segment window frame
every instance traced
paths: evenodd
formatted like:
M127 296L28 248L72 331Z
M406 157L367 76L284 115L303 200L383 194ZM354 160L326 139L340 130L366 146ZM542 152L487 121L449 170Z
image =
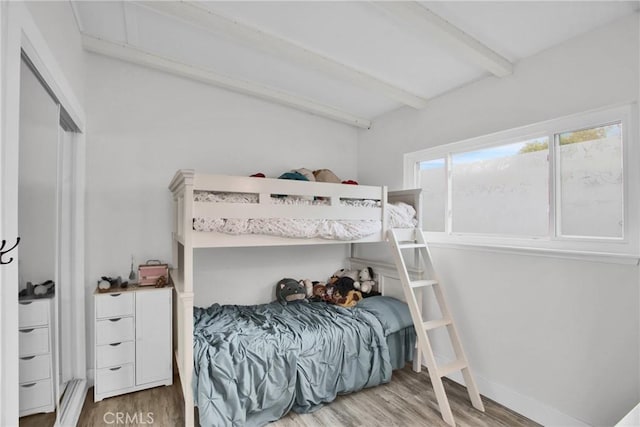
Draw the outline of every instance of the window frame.
M546 256L562 256L581 259L586 258L598 261L637 264L640 258L640 213L639 209L640 183L640 162L638 146L638 106L633 103L584 112L438 146L404 154L404 188L420 188L419 162L445 158L446 185L445 232L424 231L428 241L438 246L475 248L495 251L522 252ZM523 236L452 232L452 155L472 151L524 141L547 136L549 149L549 178L548 185L549 200L548 211L549 231L546 236ZM556 137L562 133L597 127L621 122L623 185L623 224L622 237L572 236L560 235L561 205L560 197L559 164L560 157L556 151Z

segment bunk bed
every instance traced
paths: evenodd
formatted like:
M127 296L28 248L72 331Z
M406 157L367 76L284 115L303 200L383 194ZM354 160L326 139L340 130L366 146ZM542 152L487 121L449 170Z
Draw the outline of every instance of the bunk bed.
M387 232L392 226L410 229L420 225L421 190L388 191L385 186L351 185L276 179L203 174L190 170L178 170L168 186L173 195L174 217L172 239L173 270L171 274L175 292L174 332L175 354L185 402L185 425L194 425L193 415L194 399L192 384L194 372L194 298L193 285L194 251L203 248L309 245L350 243L354 255L354 244L385 241ZM207 314L207 310L195 308L196 325ZM374 316L362 309L357 315L363 317ZM282 231L287 228L295 230L290 236ZM220 306L208 310L224 310ZM407 212L413 217L408 220ZM368 386L372 380L365 380ZM384 286L380 290L384 295Z

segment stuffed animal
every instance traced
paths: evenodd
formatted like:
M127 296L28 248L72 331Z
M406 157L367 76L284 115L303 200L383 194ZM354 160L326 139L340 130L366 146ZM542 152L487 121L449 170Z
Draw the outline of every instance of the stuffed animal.
M307 299L311 298L313 295L313 286L314 288L313 282L309 279L305 279L300 281L304 287L305 289Z
M332 298L335 288L334 286L330 286L322 282L313 282L312 300L319 301L330 302Z
M337 291L341 296L345 296L351 291L357 289L354 285L356 282L349 277L345 276L339 278L334 284Z
M286 172L279 176L278 179L286 179L293 180L308 181L309 179L303 174L296 171L291 171L293 172Z
M306 177L308 181L316 181L313 171L310 170L306 168L298 168L300 169L295 169L290 172L293 172L298 173L305 176Z
M355 288L366 294L370 293L373 289L377 283L373 280L374 274L373 276L373 271L371 267L367 267L361 270L360 269L358 276L358 280L354 284Z
M331 170L327 169L319 169L319 170L312 171L316 181L320 182L341 183L341 179L336 176Z
M347 293L345 297L341 297L334 301L335 304L344 307L350 308L355 306L363 297L360 291L352 290Z
M276 284L276 297L279 302L284 305L288 303L301 302L308 302L306 295L306 290L303 283L291 278L283 278Z
M352 279L353 281L357 281L358 279L359 272L356 270L348 270L343 268L338 270L332 274L330 278L328 283L333 284L337 282L340 278L344 277L348 277Z

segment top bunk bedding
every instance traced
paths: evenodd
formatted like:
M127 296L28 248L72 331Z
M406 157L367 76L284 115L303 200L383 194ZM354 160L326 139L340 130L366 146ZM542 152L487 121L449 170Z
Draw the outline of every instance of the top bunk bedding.
M321 219L299 218L230 218L208 217L193 217L193 227L194 231L213 232L219 232L233 235L248 234L259 234L292 238L315 238L345 240L357 240L373 234L380 231L382 227L382 219ZM387 204L387 220L390 228L414 228L417 223L415 210L411 205L401 202ZM255 204L259 203L258 194L234 193L220 193L208 191L195 191L193 202ZM330 199L271 195L267 204L285 206L330 206ZM340 207L373 208L380 208L382 204L380 200L356 199L342 199L338 202Z
M386 187L261 178L198 174L191 170L178 170L169 187L173 193L175 213L174 238L181 243L194 247L273 246L344 242L369 242L384 241L388 228L412 228L419 225L420 190L407 190L396 192L388 192Z

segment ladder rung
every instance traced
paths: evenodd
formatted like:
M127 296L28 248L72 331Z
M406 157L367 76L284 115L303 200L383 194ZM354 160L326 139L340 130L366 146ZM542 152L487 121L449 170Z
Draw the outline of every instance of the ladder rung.
M444 319L433 320L429 321L423 322L423 325L426 331L431 330L452 324L451 318L450 320L446 318Z
M411 281L410 284L411 288L414 288L423 287L436 285L438 282L434 280L418 280L416 281Z
M424 248L428 247L424 244L418 243L404 243L402 244L398 244L398 247L401 249L420 248Z
M467 368L467 363L463 360L457 360L455 361L437 368L439 377L443 377L457 371L461 371L462 369Z

